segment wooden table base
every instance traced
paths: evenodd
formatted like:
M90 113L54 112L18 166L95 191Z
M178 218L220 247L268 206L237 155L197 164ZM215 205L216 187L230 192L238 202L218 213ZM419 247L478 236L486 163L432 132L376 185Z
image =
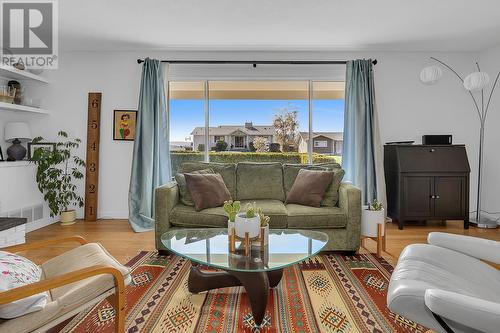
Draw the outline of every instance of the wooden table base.
M195 293L220 288L236 286L244 286L250 302L254 319L256 325L260 326L264 318L269 294L269 289L277 286L281 280L283 272L282 269L265 272L248 272L234 271L212 272L203 272L197 266L192 266L188 278L188 288L190 292Z

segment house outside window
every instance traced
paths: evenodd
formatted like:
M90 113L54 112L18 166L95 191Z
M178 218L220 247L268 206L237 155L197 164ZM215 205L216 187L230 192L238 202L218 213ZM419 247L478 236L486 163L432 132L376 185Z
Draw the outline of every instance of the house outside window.
M186 140L190 149L171 151L172 172L174 176L182 163L192 161L207 161L236 163L245 161L256 162L308 163L341 162L342 143L343 139L344 81L315 81L310 85L309 81L216 81L169 81L170 138L173 142ZM217 141L224 141L227 145L224 151L216 150ZM307 144L311 134L313 141L312 145ZM308 97L312 91L312 104ZM312 107L312 124L309 118ZM205 101L205 96L209 96L209 100ZM290 122L294 124L290 130Z
M314 140L314 147L323 148L327 147L328 145L327 141L325 140Z

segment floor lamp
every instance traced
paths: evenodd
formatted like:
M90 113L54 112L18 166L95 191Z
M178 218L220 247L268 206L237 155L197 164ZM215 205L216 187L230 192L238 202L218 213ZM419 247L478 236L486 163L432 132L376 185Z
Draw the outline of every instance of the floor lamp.
M497 74L485 105L485 92L484 90L490 81L489 75L481 71L478 63L476 62L477 71L470 74L464 78L460 75L451 67L437 58L431 57L432 60L442 65L453 73L459 79L461 83L468 92L473 101L480 123L479 153L478 166L477 205L474 218L471 218L470 222L475 224L480 228L497 228L497 222L482 214L481 206L482 202L481 198L483 159L485 124L492 96L500 76L500 72ZM420 80L426 84L432 84L438 81L442 74L442 68L436 65L432 65L423 69L420 74ZM480 102L476 97L472 92L480 92Z

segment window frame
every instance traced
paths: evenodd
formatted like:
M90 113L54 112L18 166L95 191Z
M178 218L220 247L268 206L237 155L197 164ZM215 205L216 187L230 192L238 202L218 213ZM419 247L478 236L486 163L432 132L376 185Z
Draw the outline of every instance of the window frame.
M281 78L240 78L233 78L201 79L197 79L193 77L192 79L173 79L167 80L165 85L167 90L170 91L170 84L177 82L203 82L204 88L204 102L205 122L204 126L205 130L204 139L205 146L203 160L206 162L210 162L210 135L209 131L210 123L210 93L209 88L211 82L238 81L299 81L308 82L308 135L307 146L308 164L313 165L313 156L314 148L324 148L322 147L316 147L312 144L314 140L313 136L314 96L314 82L344 82L344 92L345 90L345 77L342 79L338 78L324 79L289 78L287 79ZM170 94L168 92L165 97L169 98ZM169 105L170 100L167 100L167 105Z

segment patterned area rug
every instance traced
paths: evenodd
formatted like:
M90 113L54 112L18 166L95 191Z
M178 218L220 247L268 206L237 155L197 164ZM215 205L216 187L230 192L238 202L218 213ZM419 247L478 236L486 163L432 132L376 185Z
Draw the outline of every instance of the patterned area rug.
M153 252L142 252L127 264L133 269L133 282L127 289L127 310L126 329L128 333L143 332L187 332L200 333L211 332L218 333L241 332L315 332L336 333L359 332L408 332L417 333L428 332L426 328L389 311L385 305L389 278L393 268L383 259L371 254L359 254L351 257L335 254L323 254L284 270L283 279L270 295L266 316L260 328L255 326L244 287L234 287L191 295L187 289L187 277L191 263L177 256L162 257ZM83 312L59 326L50 332L77 332L108 333L114 330L114 309L104 300L93 308Z

